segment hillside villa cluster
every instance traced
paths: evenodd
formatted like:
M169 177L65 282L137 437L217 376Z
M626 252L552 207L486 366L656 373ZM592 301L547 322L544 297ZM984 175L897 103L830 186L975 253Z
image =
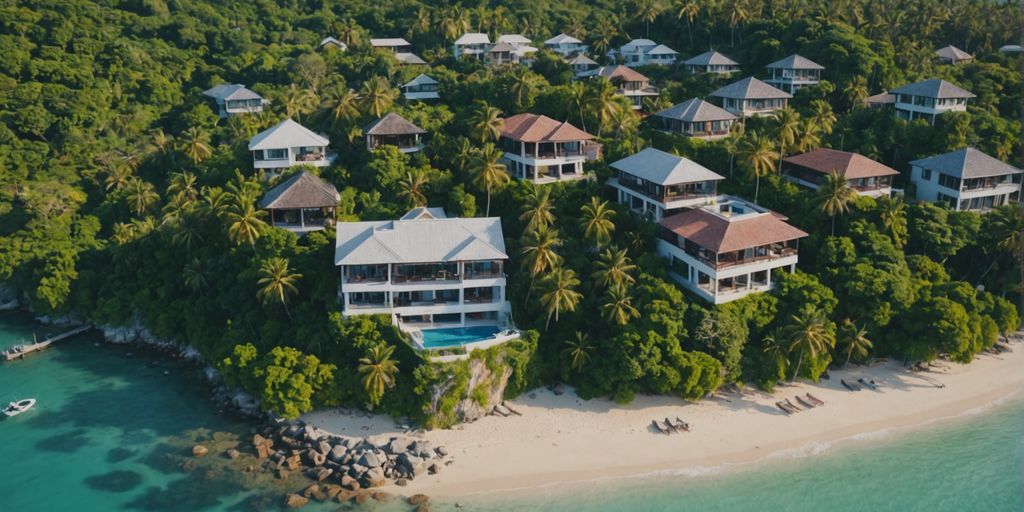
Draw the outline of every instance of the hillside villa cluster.
M507 296L505 268L508 262L500 218L454 218L439 208L416 208L397 220L337 223L338 190L311 172L302 169L271 189L259 203L273 226L299 233L334 227L336 231L335 265L340 269L338 299L345 315L388 314L420 350L485 347L518 337ZM723 176L685 157L648 148L609 164L615 173L606 183L617 202L658 225L657 253L664 258L671 277L687 290L709 303L720 304L772 289L780 273L796 271L800 239L809 235L786 222L786 217L747 200L717 192ZM710 94L715 104L696 97L649 115L650 126L669 133L708 140L731 136L734 124L750 116L764 116L785 107L799 89L820 83L824 67L795 53L766 66L765 80L750 76L721 87ZM602 158L602 148L594 136L568 122L528 112L505 117L498 141L505 170L513 178L541 185L585 178L588 163ZM971 147L910 162L909 178L918 200L943 203L956 210L984 211L1020 201L1022 171ZM572 36L563 33L544 41L543 47L565 59L578 79L607 78L637 111L645 107L643 99L661 94L636 67L677 65L676 51L646 39L636 39L605 56L622 64L601 66L586 56L588 46ZM824 147L781 159L781 177L809 191L818 189L830 173L839 172L858 195L890 197L898 171L862 155ZM327 138L288 118L254 136L249 142L254 168L270 178L295 166L328 167L337 159ZM935 121L944 112L964 111L973 94L943 79L928 79L878 94L864 100L872 108L892 108L898 119ZM521 34L501 35L494 42L484 33L467 33L453 42L453 56L483 60L488 65L530 65L538 49ZM426 131L392 111L363 128L367 151L392 145L405 153L421 152ZM261 112L268 100L241 84L220 84L203 93L215 101L221 117ZM740 72L740 63L713 50L679 62L689 73L728 76ZM436 100L442 93L437 80L423 73L400 87L407 102ZM371 39L372 46L394 53L402 64L426 65L403 38ZM974 58L952 46L936 51L937 58L954 65ZM348 45L328 36L319 46L344 51Z

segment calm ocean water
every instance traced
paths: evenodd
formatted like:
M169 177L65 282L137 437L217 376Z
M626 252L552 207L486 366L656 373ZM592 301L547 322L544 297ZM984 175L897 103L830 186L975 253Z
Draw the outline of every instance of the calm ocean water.
M162 512L209 510L222 511L275 510L284 491L279 483L217 467L181 472L188 448L198 439L214 448L248 432L249 424L218 414L194 368L132 348L93 344L98 340L85 336L23 361L0 365L0 398L2 402L30 396L40 399L35 410L0 422L0 511L87 511L132 510ZM913 431L844 442L825 450L817 446L801 457L782 457L721 472L711 471L612 481L530 492L529 497L493 495L461 500L465 510L512 511L761 511L949 511L1024 512L1024 400L1017 399L981 413ZM0 313L0 349L47 331L19 313ZM338 510L338 504L303 509ZM396 504L373 510L401 510ZM433 510L451 510L452 505L439 505Z

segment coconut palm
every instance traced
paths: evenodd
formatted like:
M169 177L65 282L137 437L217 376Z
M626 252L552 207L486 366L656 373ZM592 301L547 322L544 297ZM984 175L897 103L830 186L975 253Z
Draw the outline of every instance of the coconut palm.
M808 119L825 134L831 134L837 119L830 104L821 99L811 101L811 106L812 112Z
M193 210L194 206L194 200L189 198L184 192L179 192L171 196L162 209L162 216L161 225L178 225L187 214Z
M693 45L693 41L692 24L694 20L699 13L701 8L701 2L694 0L676 0L676 10L678 19L685 19L687 23L687 30L691 48Z
M348 123L356 120L359 116L359 103L361 98L357 92L345 86L335 86L327 88L324 93L323 104L329 110L331 117L335 123L343 122Z
M105 172L104 185L105 190L110 191L118 191L129 183L134 177L134 170L131 166L118 162L107 163Z
M762 352L770 359L784 372L788 367L789 363L787 351L777 342L775 336L771 334L768 334L762 340Z
M880 220L882 225L891 238L893 242L898 248L902 248L907 240L908 233L906 213L906 204L898 199L887 197L877 199L876 204L879 210Z
M522 212L519 218L522 221L527 222L525 230L535 230L551 226L555 219L552 210L554 206L549 187L543 187L534 185L526 199Z
M646 37L650 37L650 24L655 21L662 11L664 7L659 0L638 0L634 6L633 12L638 20L645 22L646 28Z
M210 140L210 135L202 129L197 127L190 127L183 133L179 139L182 142L181 151L195 163L197 164L212 156L213 150L209 144Z
M730 0L728 7L730 34L730 46L735 46L735 35L739 26L751 19L750 5L748 4L748 0ZM742 34L740 39L742 40Z
M640 318L640 312L632 303L633 299L627 287L623 285L618 285L607 288L606 293L606 301L601 307L603 315L608 321L620 326L626 325L631 318Z
M584 238L594 240L596 249L610 242L611 234L615 231L615 226L612 220L615 215L615 211L610 208L607 201L601 201L596 197L591 197L590 202L581 208L580 226L584 233Z
M552 270L562 263L562 258L556 251L562 244L558 230L546 227L526 231L523 235L521 251L524 257L523 262L524 269L529 273L531 280L526 299L527 304L537 277L545 272Z
M312 112L316 107L319 102L315 93L311 89L300 87L295 84L291 84L277 95L277 100L284 109L286 117L291 118L296 118L301 122L302 115Z
M582 294L576 291L581 281L576 277L576 273L571 269L559 267L543 277L540 282L543 292L540 298L541 303L548 313L545 330L549 327L552 316L558 323L561 311L573 312L582 298Z
M562 352L569 359L571 368L577 372L581 372L585 366L589 363L594 346L591 343L587 334L576 331L574 337L565 342L565 347Z
M800 133L795 146L798 152L806 152L820 147L821 143L821 139L819 133L823 130L811 119L802 119L798 128Z
M368 397L371 408L379 404L386 390L395 386L395 376L398 372L398 361L391 358L396 347L383 343L370 347L364 357L359 359L358 373L363 375L363 385Z
M567 90L571 97L573 105L577 111L579 120L583 131L587 131L584 113L584 106L587 100L587 89L583 82L579 81L573 81L566 85Z
M257 210L252 201L235 196L235 199L226 210L229 223L228 230L229 239L237 246L247 242L251 247L255 255L255 242L259 239L267 225L263 219L267 216L266 210Z
M750 168L754 174L756 179L754 201L757 202L759 193L759 182L761 177L775 171L774 160L775 155L772 142L767 138L755 132L751 132L749 137L744 140L740 145L737 153L741 161Z
M199 259L194 259L183 267L182 274L184 284L193 291L201 291L209 286L207 276Z
M155 157L167 158L173 163L174 142L172 137L159 128L151 131L151 138L150 143L147 149L148 154Z
M487 143L477 152L473 160L473 166L475 170L473 181L474 185L480 189L485 191L487 195L487 200L485 212L485 216L489 216L489 211L492 193L500 188L510 181L510 177L505 170L505 165L500 162L503 153L492 143Z
M195 220L194 215L187 214L175 223L173 232L171 238L173 244L185 247L188 253L203 240L202 233L199 223Z
M855 354L859 359L867 356L873 344L867 337L867 331L864 327L859 327L849 319L845 319L839 329L837 339L837 344L842 347L847 357L844 363L844 367L849 364L851 359Z
M524 110L528 107L527 101L532 93L543 84L543 79L538 75L521 66L517 66L511 70L509 74L512 79L510 86L510 91L515 101L515 106L520 110Z
M611 47L612 42L618 34L618 28L620 25L616 16L610 16L608 17L601 17L597 22L592 32L592 45L595 51L599 55L604 55Z
M476 140L482 144L492 140L498 140L502 130L504 121L501 117L501 111L485 102L481 101L474 110L471 115L469 123L470 131Z
M171 174L167 190L167 194L175 195L180 193L191 200L195 200L198 196L198 191L196 186L197 182L197 177L192 172L175 172Z
M862 105L863 100L868 97L868 86L866 78L862 76L856 76L846 84L843 90L843 96L845 97L851 108L855 108L860 105Z
M260 287L257 291L257 297L265 304L272 301L281 304L285 309L291 319L287 306L288 297L299 292L295 284L303 275L293 272L289 267L288 258L274 257L263 262L259 270L260 278L257 283Z
M833 170L824 179L816 193L821 211L832 217L831 235L835 236L835 216L848 213L851 205L857 199L857 193L848 184L844 175L837 170Z
M781 166L781 160L788 150L794 146L800 134L800 117L798 113L789 107L776 110L773 115L774 127L774 133L778 148L778 156L779 166Z
M132 212L140 216L144 214L149 208L159 200L159 196L154 190L153 185L136 177L132 177L128 182L126 186L126 194L125 198Z
M600 78L591 82L588 92L586 103L592 111L598 122L598 136L602 135L617 112L622 108L620 103L614 86L606 79Z
M386 78L375 75L363 83L360 89L359 95L363 100L363 107L367 113L375 117L382 117L384 113L388 111L397 99L400 92L391 85Z
M429 179L425 171L421 168L417 168L407 173L405 177L398 182L398 196L406 200L407 204L412 207L426 206L427 198L425 192L429 185Z
M627 253L627 249L607 248L599 257L595 264L596 270L592 276L601 286L608 287L617 287L632 284L636 279L630 274L638 268L632 263Z
M814 358L832 348L835 344L835 335L829 331L825 315L818 309L808 305L801 310L801 314L791 316L790 321L783 329L782 334L783 342L788 344L787 349L789 353L799 351L798 361L792 380L794 381L799 374L799 370L804 356L808 355Z

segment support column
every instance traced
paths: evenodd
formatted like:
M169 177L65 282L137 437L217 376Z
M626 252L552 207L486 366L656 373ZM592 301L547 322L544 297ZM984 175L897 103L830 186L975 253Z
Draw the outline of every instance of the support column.
M304 208L300 208L300 226L303 228L305 228L304 216Z

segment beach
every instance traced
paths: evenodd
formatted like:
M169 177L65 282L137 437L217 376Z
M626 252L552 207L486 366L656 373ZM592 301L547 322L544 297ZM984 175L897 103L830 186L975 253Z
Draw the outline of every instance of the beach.
M386 489L401 494L425 493L447 499L497 492L523 491L539 487L667 472L699 472L758 461L770 457L813 453L842 440L924 425L969 413L1024 390L1024 344L1014 341L1011 353L979 355L969 366L942 361L927 372L912 372L892 360L830 372L832 378L818 383L802 382L777 387L772 395L748 387L741 393L722 393L694 404L675 397L638 396L631 404L621 405L605 399L581 400L569 389L559 397L547 389L537 389L508 403L523 416L491 416L451 429L411 434L447 448L455 462L438 474L421 477L405 486ZM308 423L338 434L370 437L374 442L403 434L391 418L320 410L302 417ZM826 404L788 416L774 405L776 401L801 395L809 392ZM666 435L653 430L651 420L678 417L689 423L692 432ZM855 382L860 378L877 383L879 389L851 392L839 381Z

